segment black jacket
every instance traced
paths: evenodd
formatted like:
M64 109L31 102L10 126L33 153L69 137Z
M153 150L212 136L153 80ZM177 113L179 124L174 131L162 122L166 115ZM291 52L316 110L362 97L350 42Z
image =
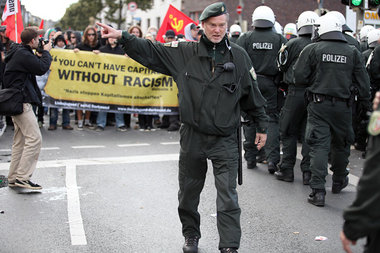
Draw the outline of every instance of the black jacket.
M26 45L16 44L16 43L11 46L10 52L6 55L5 60L6 65L5 69L4 78L4 88L15 88L24 90L24 103L39 104L42 102L41 94L40 90L37 85L36 79L35 75L43 75L49 70L52 59L51 54L47 51L43 51L41 57L35 56L30 46Z
M100 47L99 50L100 52L105 53L114 54L123 55L125 54L123 49L122 49L120 45L117 45L117 46L113 48L108 44L107 45Z

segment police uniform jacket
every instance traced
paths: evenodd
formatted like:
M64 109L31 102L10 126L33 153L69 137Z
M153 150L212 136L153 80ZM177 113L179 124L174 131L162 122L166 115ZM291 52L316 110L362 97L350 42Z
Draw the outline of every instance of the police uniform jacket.
M371 84L376 86L378 91L380 84L380 48L378 45L373 51L373 56L371 61L368 67L368 71L371 79Z
M279 72L279 70L276 61L277 55L282 46L288 41L281 35L276 33L272 28L256 28L252 31L248 32L244 34L237 40L237 44L245 49L252 60L253 66L257 74L268 76L276 76Z
M227 136L235 133L240 123L240 110L245 111L259 124L258 132L265 133L267 125L267 120L264 109L265 100L259 91L250 59L243 49L232 43L229 51L227 46L214 45L210 55L208 49L207 40L204 35L199 42L180 42L176 41L164 44L152 42L148 40L138 38L124 31L120 42L128 56L145 66L160 73L171 75L176 82L178 87L179 106L180 116L182 122L205 134ZM226 62L233 62L233 69L224 67ZM220 43L229 42L226 38ZM213 55L217 55L220 59L214 58Z
M42 98L40 89L38 87L36 80L36 75L42 75L46 73L49 69L52 59L52 58L49 52L44 50L41 57L36 56L29 45L13 44L10 50L5 59L6 66L4 76L4 88L12 88L23 89L24 99L23 103L39 104L42 102Z
M311 85L306 89L312 93L326 95L338 98L346 99L350 98L351 93L350 89L354 82L358 89L358 98L365 103L369 103L369 78L361 57L360 52L343 41L335 40L324 40L310 44L303 49L294 67L295 85Z
M310 35L305 35L291 40L286 43L285 47L284 47L280 50L279 59L279 66L280 70L284 73L284 82L291 85L293 84L294 86L294 76L293 67L301 52L307 45L311 43L311 39Z
M357 195L355 200L352 205L345 210L343 216L345 221L343 230L347 238L351 240L356 240L366 236L370 239L367 244L365 252L372 253L379 252L380 248L380 167L380 135L375 136L370 136L370 140L368 146L368 151L362 177L361 177L357 187Z

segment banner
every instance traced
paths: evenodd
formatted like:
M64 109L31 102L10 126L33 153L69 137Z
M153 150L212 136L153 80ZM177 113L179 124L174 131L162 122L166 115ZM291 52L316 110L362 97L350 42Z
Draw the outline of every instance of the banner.
M17 43L21 43L20 35L24 28L23 26L22 15L20 5L20 1L18 0L6 0L6 2L4 10L2 16L2 21L3 21L1 25L3 25L7 26L6 31L6 36L13 41Z
M59 107L70 109L130 113L159 114L178 114L178 100L177 95L178 91L177 86L172 77L155 72L139 64L127 56L101 53L97 54L90 52L81 51L75 54L72 50L52 49L50 52L53 58L51 69L44 91L46 94L43 99L44 106Z
M167 12L161 25L156 37L156 40L164 43L165 42L163 38L163 36L167 30L173 30L177 36L178 33L179 34L185 34L184 29L187 24L191 23L198 24L195 22L189 17L182 12L177 9L172 5L169 5L168 11Z

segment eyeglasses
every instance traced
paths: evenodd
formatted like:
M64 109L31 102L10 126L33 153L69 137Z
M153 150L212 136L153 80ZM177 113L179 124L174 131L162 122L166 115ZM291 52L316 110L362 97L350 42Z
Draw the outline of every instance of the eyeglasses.
M87 34L87 36L95 36L95 34L93 33L91 34Z
M74 37L71 37L71 39L76 39L75 35Z

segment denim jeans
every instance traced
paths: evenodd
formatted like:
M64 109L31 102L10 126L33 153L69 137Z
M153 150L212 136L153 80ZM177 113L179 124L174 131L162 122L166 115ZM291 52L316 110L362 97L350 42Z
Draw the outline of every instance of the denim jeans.
M107 112L99 111L98 113L96 122L98 126L100 126L104 128L106 126L107 118ZM124 126L125 126L124 119L124 114L120 113L115 113L116 127L118 128Z
M58 108L50 108L50 119L49 124L52 125L56 126L57 125L58 115ZM70 110L68 109L63 109L62 112L62 126L66 126L70 125Z

